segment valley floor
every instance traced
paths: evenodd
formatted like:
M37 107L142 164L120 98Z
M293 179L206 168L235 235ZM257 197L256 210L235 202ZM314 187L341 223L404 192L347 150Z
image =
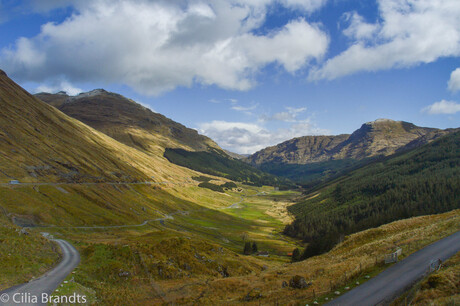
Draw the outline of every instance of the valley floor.
M60 185L65 192L51 186L23 186L0 188L3 195L1 205L15 221L50 227L30 228L33 237L45 231L71 242L80 252L82 261L78 269L58 291L62 293L73 291L87 295L99 304L111 305L168 303L185 304L237 304L241 303L284 304L317 301L322 303L333 297L330 292L364 281L366 275L372 276L386 268L381 263L385 254L392 252L397 246L402 248L404 257L425 246L460 229L460 211L403 220L351 235L329 253L291 264L287 253L303 244L280 234L289 217L284 209L300 195L294 192L276 192L270 187L259 188L242 185L243 191L211 192L195 186L115 186L110 185L90 186ZM259 251L267 251L270 257L241 255L245 241L256 242ZM295 274L303 277L312 284L306 289L283 288L283 282L289 282ZM19 209L18 200L30 204ZM10 279L7 284L20 283ZM107 212L98 213L102 206ZM50 263L56 260L50 256Z

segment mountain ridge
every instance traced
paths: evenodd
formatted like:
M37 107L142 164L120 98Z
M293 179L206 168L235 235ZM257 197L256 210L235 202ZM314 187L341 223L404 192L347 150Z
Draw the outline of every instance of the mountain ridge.
M140 150L151 155L162 156L165 148L180 148L192 151L207 151L213 149L222 150L214 141L198 132L172 120L141 105L133 100L116 93L109 92L103 89L97 89L82 93L76 96L70 96L63 92L54 94L46 93L39 93L34 96L55 107L64 113L98 130L122 143Z
M351 134L330 135L318 136L304 136L291 139L274 146L263 149L253 154L244 160L252 164L259 166L266 163L281 164L298 164L302 165L320 162L324 162L334 160L354 159L359 160L380 155L387 156L395 153L400 150L414 148L456 130L452 129L442 130L434 128L423 127L419 127L411 123L403 121L396 121L389 119L377 119L377 120L365 123L358 129Z

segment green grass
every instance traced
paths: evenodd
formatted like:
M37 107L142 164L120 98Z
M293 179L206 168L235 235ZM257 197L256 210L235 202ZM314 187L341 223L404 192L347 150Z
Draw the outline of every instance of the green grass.
M20 234L20 228L11 224L2 217L0 219L0 252L1 256L0 265L0 291L9 287L29 281L31 278L39 276L56 265L59 259L59 254L57 245L41 236L40 233L29 231L29 235Z

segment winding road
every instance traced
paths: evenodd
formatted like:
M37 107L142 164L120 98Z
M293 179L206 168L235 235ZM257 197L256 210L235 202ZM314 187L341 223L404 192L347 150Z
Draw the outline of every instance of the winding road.
M0 292L0 305L47 305L46 300L42 300L43 294L47 296L51 295L54 291L72 271L73 269L77 267L80 261L80 257L78 252L71 244L64 240L58 239L53 239L60 247L62 251L62 260L55 268L36 279L31 280L27 283L10 288ZM37 302L33 301L36 296Z
M423 277L429 266L431 260L435 260L440 259L444 261L460 251L460 231L457 232L426 247L416 252L382 272L374 278L328 303L327 305L335 305L339 306L354 305L358 305L362 306L369 305L385 305L398 296L417 281Z

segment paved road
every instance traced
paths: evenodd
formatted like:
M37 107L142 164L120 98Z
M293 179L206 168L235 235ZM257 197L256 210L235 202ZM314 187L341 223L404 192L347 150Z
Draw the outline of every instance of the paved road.
M59 245L62 251L63 257L60 263L53 269L42 276L27 283L10 288L0 292L0 305L47 305L42 302L42 294L51 295L54 291L79 263L80 261L80 257L78 251L70 244L67 241L59 239L54 239ZM33 296L37 297L38 303L28 303L33 301ZM14 300L22 302L16 304ZM1 303L6 301L8 299L7 303Z
M342 306L349 305L385 305L401 294L418 280L422 278L428 267L431 260L441 259L443 261L449 258L460 251L460 231L459 231L416 252L384 271L374 278L327 304L328 305L338 305Z

